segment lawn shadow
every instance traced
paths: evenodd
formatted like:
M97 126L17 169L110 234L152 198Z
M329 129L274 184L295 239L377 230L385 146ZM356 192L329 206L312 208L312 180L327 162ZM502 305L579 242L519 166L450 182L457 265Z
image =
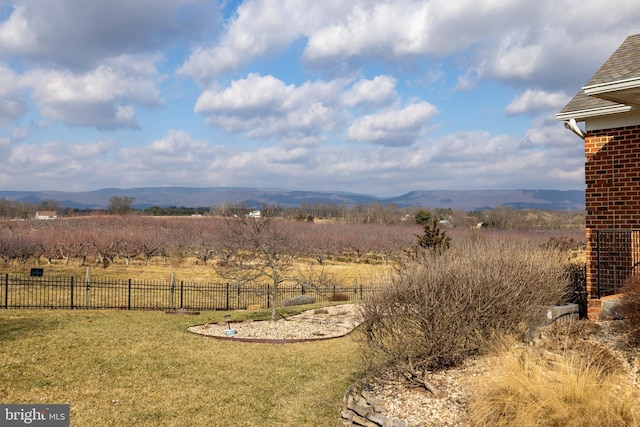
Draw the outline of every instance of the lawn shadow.
M8 317L6 312L0 313L0 342L4 342L13 341L25 336L34 334L39 335L44 335L50 330L58 328L60 323L57 319L53 319L47 316L35 315L21 315L18 313L11 313Z

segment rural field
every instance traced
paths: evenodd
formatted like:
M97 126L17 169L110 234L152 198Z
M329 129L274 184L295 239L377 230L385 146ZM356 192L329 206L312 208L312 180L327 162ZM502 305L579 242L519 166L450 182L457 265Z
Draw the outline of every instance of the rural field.
M203 311L196 315L172 315L160 310L52 310L0 309L0 398L1 402L70 404L72 425L157 426L206 426L217 425L252 426L341 426L340 413L344 392L367 371L358 329L347 337L322 341L280 345L234 342L210 339L185 332L190 325L223 321L226 311ZM84 275L90 267L92 276L167 280L173 274L182 280L213 281L235 279L250 287L250 280L273 282L287 276L304 278L305 283L382 284L387 274L398 270L417 253L415 241L422 228L414 226L308 224L293 222L262 229L247 228L229 236L215 221L101 218L94 221L80 220L41 224L10 223L0 242L1 274L29 274L30 268L42 268L45 275ZM453 252L459 240L521 241L565 251L567 260L580 258L581 230L524 231L449 229ZM259 312L233 311L235 321L251 316L267 320L274 314L264 306ZM278 308L278 317L288 316L317 305ZM258 250L246 242L259 242ZM265 241L272 245L263 251Z

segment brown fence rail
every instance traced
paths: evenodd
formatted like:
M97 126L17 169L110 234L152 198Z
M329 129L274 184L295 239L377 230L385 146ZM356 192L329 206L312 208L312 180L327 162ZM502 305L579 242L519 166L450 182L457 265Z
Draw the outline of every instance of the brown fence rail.
M123 279L108 279L92 278L88 281L82 278L72 277L45 277L5 274L0 290L0 307L6 309L17 308L80 309L172 310L178 309L193 310L226 310L245 309L251 305L259 305L264 308L272 307L272 295L270 286L258 284L248 286L226 283L217 283L172 281L154 281ZM278 288L278 306L287 298L305 294L313 296L317 302L326 302L334 300L359 302L368 294L375 292L374 288L353 282L353 286L304 287L297 284L281 284Z

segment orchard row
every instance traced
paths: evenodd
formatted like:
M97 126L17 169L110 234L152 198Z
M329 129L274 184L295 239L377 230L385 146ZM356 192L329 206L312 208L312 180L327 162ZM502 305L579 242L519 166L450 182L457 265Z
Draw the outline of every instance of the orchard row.
M60 260L64 263L76 262L80 265L95 261L106 267L117 258L124 260L127 264L134 259L141 259L148 263L157 258L194 258L204 265L219 256L222 248L226 247L229 224L234 218L192 217L167 218L138 216L92 216L52 220L2 221L0 237L0 257L6 265L14 262L23 265L30 259ZM385 262L415 244L415 234L420 232L420 226L414 224L389 226L374 224L313 223L287 220L274 220L279 236L286 236L287 250L301 257L314 258L320 265L327 259L369 262L375 259L379 262Z

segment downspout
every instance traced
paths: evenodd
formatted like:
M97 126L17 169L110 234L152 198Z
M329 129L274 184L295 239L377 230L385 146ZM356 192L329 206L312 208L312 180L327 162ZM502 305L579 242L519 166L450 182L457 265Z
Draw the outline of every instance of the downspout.
M573 117L569 120L564 122L564 126L582 139L584 140L586 136L586 132L580 128L577 124L576 120Z

